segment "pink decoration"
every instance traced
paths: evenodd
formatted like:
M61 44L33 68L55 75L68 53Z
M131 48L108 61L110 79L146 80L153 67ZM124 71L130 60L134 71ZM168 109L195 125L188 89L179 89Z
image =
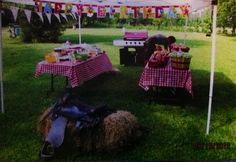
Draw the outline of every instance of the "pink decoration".
M105 6L98 6L97 17L98 18L104 18L106 15L106 10Z

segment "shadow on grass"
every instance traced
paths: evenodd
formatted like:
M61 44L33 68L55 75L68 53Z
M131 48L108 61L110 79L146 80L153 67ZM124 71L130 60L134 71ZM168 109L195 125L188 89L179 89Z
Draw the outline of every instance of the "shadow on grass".
M148 104L150 100L150 95L137 85L144 67L126 67L120 66L121 73L117 74L105 74L97 77L87 82L82 86L74 89L80 96L89 102L105 102L118 106L122 107L122 105L127 108L135 102L142 104ZM236 106L236 104L232 98L236 98L236 85L223 73L215 72L214 86L213 101L213 105L215 108L234 107ZM190 101L190 106L200 110L206 108L208 104L209 94L209 84L210 72L202 70L192 70L193 84L193 92L194 96L191 102ZM174 104L168 103L163 103L166 105L172 105Z
M217 151L203 151L194 149L192 144L205 143L210 142L204 133L205 123L205 110L201 111L207 108L208 98L209 80L210 72L202 70L192 70L193 78L193 84L194 98L191 105L196 111L185 109L170 105L148 104L149 97L145 91L138 86L138 82L144 67L128 67L118 66L122 73L114 74L108 73L99 76L87 82L82 86L74 89L85 103L95 105L101 102L107 104L110 108L130 111L138 117L139 122L149 129L149 133L143 141L139 144L135 145L130 149L112 153L91 153L69 152L58 159L83 160L88 161L109 160L127 160L131 161L144 160L148 161L163 160L179 160L204 159L208 158L215 159L219 157L228 157L227 152ZM25 142L29 140L30 132L26 136L23 134L35 130L34 123L38 113L45 105L50 106L53 100L52 96L48 100L38 94L42 94L48 85L50 77L40 78L44 82L39 82L30 77L21 82L16 79L10 81L6 80L4 84L8 87L8 94L7 99L8 107L12 107L8 111L8 119L1 118L2 122L6 121L11 127L5 126L0 127L8 133L3 135L4 139L11 140L7 135L11 133L12 137L19 136L14 142L21 141ZM215 74L214 97L213 104L219 111L217 114L229 119L230 110L224 114L220 113L222 108L227 107L235 107L236 103L231 99L236 97L236 85L226 76L222 73L216 72ZM224 119L219 125L213 127L215 128L230 123ZM24 101L17 104L14 102L22 100L23 96L29 96L33 99L26 98ZM31 143L35 138L39 138L34 131L34 136L30 137ZM21 120L13 118L17 114L21 116ZM5 145L14 147L14 143L8 143ZM36 155L38 145L33 150ZM14 94L16 89L18 94ZM24 126L25 130L20 128ZM64 81L60 85L64 85ZM11 119L11 122L7 121Z
M111 42L112 44L113 40L118 39L123 39L118 35L96 35L96 36L88 34L84 34L80 37L82 37L82 42L83 42L91 44L98 43ZM78 43L79 41L79 35L71 34L72 35L67 35L60 38L59 42L64 42L68 40L69 40L73 43Z
M220 72L215 72L214 82L213 99L213 105L215 108L234 107L236 106L236 102L232 99L236 98L236 86L224 73ZM210 79L210 72L202 70L192 70L193 80L193 90L194 94L193 105L198 108L205 108L207 104L208 106Z

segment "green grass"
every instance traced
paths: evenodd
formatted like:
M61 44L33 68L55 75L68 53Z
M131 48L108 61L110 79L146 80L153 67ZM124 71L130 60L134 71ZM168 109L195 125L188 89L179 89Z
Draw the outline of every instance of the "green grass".
M211 49L211 38L199 33L188 33L186 43L191 48L191 52L193 56L191 64L193 79L194 100L185 106L168 104L149 103L149 96L138 85L139 78L143 69L142 67L125 67L119 65L119 48L112 45L112 40L123 37L120 29L82 29L82 40L85 42L95 44L107 52L112 63L116 67L120 69L121 73L115 75L109 74L105 74L85 83L85 84L77 89L82 100L92 105L99 103L105 103L114 109L120 109L130 111L138 118L139 122L151 131L138 143L131 148L111 153L88 153L74 152L69 155L60 157L56 160L67 161L121 161L125 160L129 161L186 160L199 160L236 159L236 78L236 71L235 67L236 63L236 38L221 36L217 36L215 84L214 92L212 118L210 135L206 137L205 132L207 115ZM17 39L10 39L8 35L7 30L3 30L3 60L4 66L3 70L4 88L5 114L0 114L0 161L39 161L38 152L41 146L42 142L40 137L36 130L36 123L38 115L53 103L64 89L64 77L56 77L55 82L56 92L52 93L47 97L47 91L49 88L49 75L42 75L39 79L34 78L35 67L38 61L43 60L45 52L50 52L52 48L60 46L60 43L56 44L48 43L26 44L22 43ZM228 142L231 144L231 149L209 150L193 149L192 144L205 143L221 143ZM67 30L59 41L63 42L70 39L74 43L78 42L77 31L71 30ZM172 35L176 36L178 42L183 42L184 34L171 32L160 32L168 35ZM150 36L160 31L149 31Z

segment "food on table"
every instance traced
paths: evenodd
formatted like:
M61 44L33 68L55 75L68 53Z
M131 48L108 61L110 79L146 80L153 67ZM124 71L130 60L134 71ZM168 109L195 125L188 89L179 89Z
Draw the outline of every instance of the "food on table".
M59 55L55 52L49 52L51 53L47 53L45 56L45 61L49 63L55 63L59 61L58 56Z
M169 58L168 53L165 49L160 46L157 45L156 48L156 50L150 59L148 65L149 67L154 68L162 67L166 66L166 65L168 62Z

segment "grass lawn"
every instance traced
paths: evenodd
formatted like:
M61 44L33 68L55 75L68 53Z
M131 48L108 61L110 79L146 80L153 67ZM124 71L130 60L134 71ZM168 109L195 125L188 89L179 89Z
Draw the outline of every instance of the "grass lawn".
M211 38L199 33L188 33L186 43L191 49L192 59L191 66L193 78L193 84L194 98L192 102L184 106L169 104L149 103L149 96L138 85L139 78L143 69L142 67L126 67L119 65L119 48L112 45L112 40L123 37L120 29L83 29L82 40L87 43L95 44L107 52L112 63L116 67L120 69L121 73L116 75L110 74L105 74L85 83L84 85L78 88L78 93L84 102L94 105L98 103L106 103L110 108L126 110L131 112L138 118L139 122L150 130L148 134L138 143L131 148L111 153L92 153L74 152L69 155L60 157L58 160L65 161L132 161L189 160L205 160L228 159L236 159L236 51L236 38L217 35L216 64L215 83L213 105L211 128L209 137L205 135L208 101L208 93L210 70ZM3 31L3 61L4 65L3 69L4 89L5 114L0 114L0 161L18 161L39 161L38 152L41 146L42 142L40 137L36 130L36 123L38 115L53 103L64 89L65 80L61 77L56 77L55 82L56 92L52 93L48 98L46 92L49 88L49 75L44 74L40 78L34 79L35 67L38 61L43 60L45 52L49 52L55 47L61 46L59 44L47 43L25 44L16 39L9 38L9 34L5 28ZM192 146L206 143L230 143L230 149L197 149ZM69 40L75 43L78 42L77 31L71 30L67 30L61 38L61 42ZM184 33L162 32L167 35L172 35L176 36L178 42L183 42ZM150 36L159 31L149 31Z

